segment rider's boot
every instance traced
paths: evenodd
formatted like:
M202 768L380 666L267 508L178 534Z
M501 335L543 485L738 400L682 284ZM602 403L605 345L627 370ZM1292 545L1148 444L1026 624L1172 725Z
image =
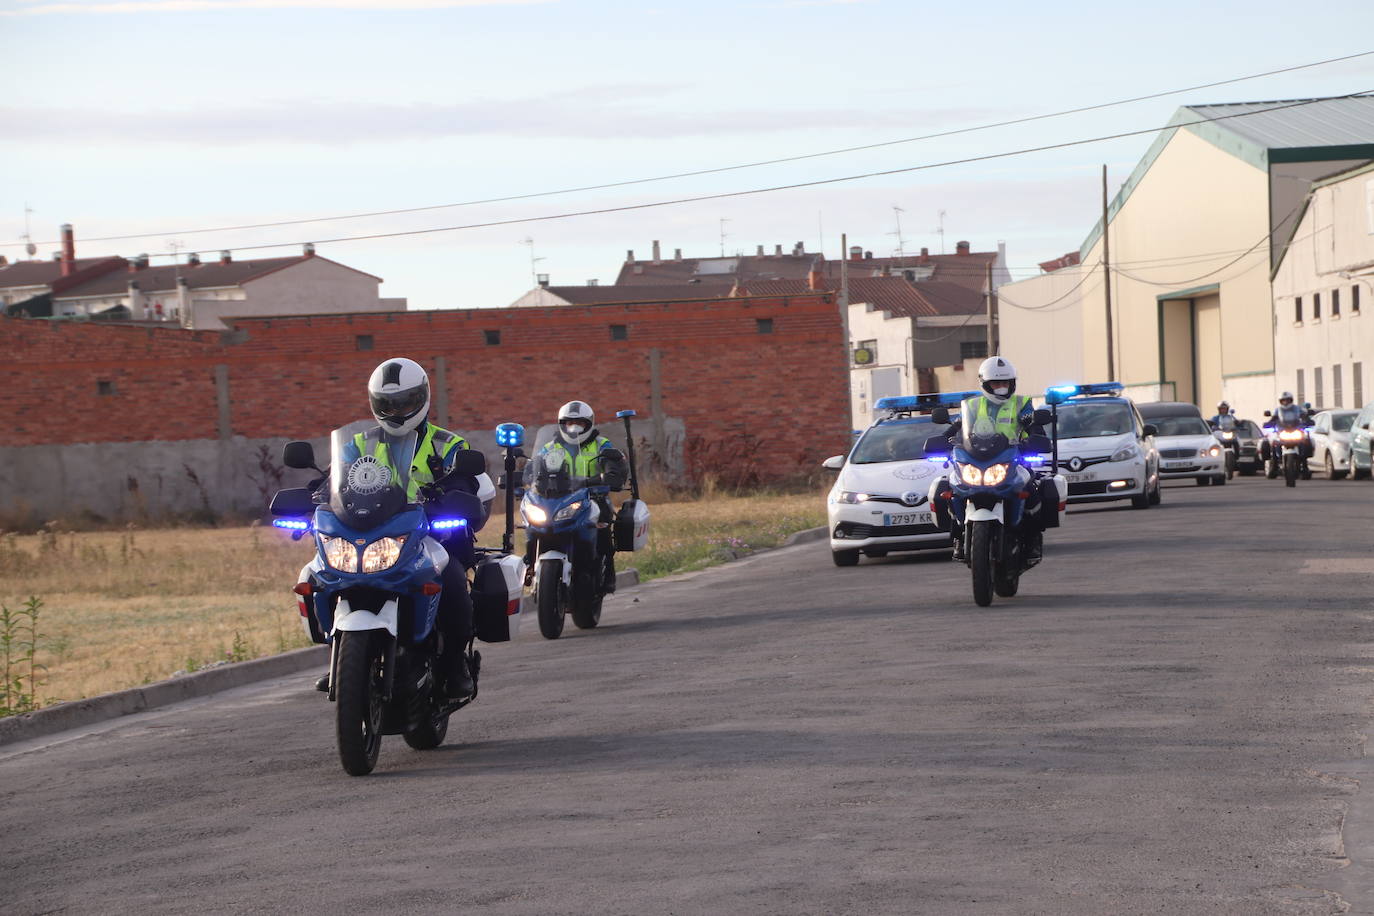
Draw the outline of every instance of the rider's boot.
M326 694L329 690L329 682L330 678L328 672L315 681L315 690Z
M613 558L609 555L604 558L603 568L602 591L607 594L616 592L616 573Z
M1027 536L1024 542L1025 557L1027 561L1037 561L1043 558L1043 533L1039 531L1035 531Z
M459 647L452 652L453 656L446 661L445 693L451 699L459 699L473 694L475 690L475 683L468 665L466 653Z
M957 537L953 539L953 553L951 559L960 562L964 562L967 558L964 549L962 538Z

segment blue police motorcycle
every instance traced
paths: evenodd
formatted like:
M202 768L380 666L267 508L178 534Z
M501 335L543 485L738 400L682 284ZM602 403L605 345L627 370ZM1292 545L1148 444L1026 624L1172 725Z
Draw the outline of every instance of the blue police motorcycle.
M512 530L508 521L504 550L484 550L474 546L472 537L485 521L487 509L475 494L460 487L487 470L482 452L459 450L450 473L422 491L419 503L412 503L387 466L368 456L345 462L346 430L338 429L331 436L332 461L328 474L306 487L276 492L271 505L275 526L290 530L296 538L313 535L317 551L294 590L300 597L300 611L314 642L331 644L328 698L336 704L336 734L341 765L350 775L367 775L376 765L383 734L401 734L410 747L421 750L439 747L446 734L450 715L475 700L482 655L470 645L464 647L474 687L470 695L450 699L438 688L436 663L444 649L436 623L448 553L440 540L460 539L459 552L469 552L479 567L473 594L476 635L486 641L507 640L518 623L510 609L512 591L517 615L524 570L521 558L511 555ZM287 467L319 470L309 442L293 442L286 445L283 458ZM507 448L507 466L513 470L515 449ZM485 578L487 590L501 593L489 596L478 588ZM500 605L493 625L492 603Z
M1048 437L1031 436L1019 444L1010 442L1006 435L963 419L957 439L932 439L927 443L926 458L945 457L951 469L947 477L933 485L936 518L947 513L945 524L960 525L965 561L971 571L974 600L980 606L990 606L994 595L1011 598L1018 592L1020 575L1039 564L1040 559L1028 556L1024 550L1027 500L1033 487L1040 497L1041 512L1047 513L1043 527L1056 527L1067 487L1060 477L1047 470L1045 453L1053 452L1053 444ZM949 423L949 411L941 406L931 414L935 423ZM1036 412L1035 425L1052 424L1053 416L1044 410Z

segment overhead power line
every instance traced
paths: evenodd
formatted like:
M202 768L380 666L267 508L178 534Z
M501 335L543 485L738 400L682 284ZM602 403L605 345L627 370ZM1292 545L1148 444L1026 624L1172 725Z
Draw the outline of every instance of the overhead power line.
M1053 112L904 138L777 158L590 185L442 204L237 225L88 238L85 242L122 241L170 235L185 235L270 228L326 222L400 215L454 208L520 201L569 194L611 189L801 161L870 150L983 131L1104 109L1338 63L1373 55L1373 50L1221 80ZM14 247L17 243L2 243L3 247ZM56 240L38 244L58 244Z
M324 244L406 237L628 212L709 201L737 198L834 184L1014 157L1027 154L1074 147L1220 121L1249 117L1269 112L1302 107L1321 102L1369 96L1374 89L1366 89L1344 95L1302 100L1190 121L1087 138L945 161L751 189L537 216L512 218L467 224L329 238L302 239L298 241L235 246L234 251L250 251L299 246L307 241Z

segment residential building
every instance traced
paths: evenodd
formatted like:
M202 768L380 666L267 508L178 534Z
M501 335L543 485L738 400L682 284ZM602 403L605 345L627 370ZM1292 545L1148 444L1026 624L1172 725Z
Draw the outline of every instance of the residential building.
M27 260L10 263L0 256L0 314L19 315L51 315L51 298L54 294L106 273L121 270L127 263L120 257L76 258L73 227L69 224L61 226L62 250L54 254L51 260Z
M1276 388L1293 390L1300 402L1310 402L1317 408L1357 408L1374 399L1374 384L1367 383L1365 373L1374 370L1374 303L1374 161L1317 181L1299 216L1292 239L1280 255L1273 277Z
M1114 375L1138 399L1174 398L1212 408L1223 396L1246 415L1260 411L1274 398L1276 367L1271 272L1293 234L1306 194L1319 179L1374 157L1374 96L1347 98L1184 106L1177 111L1114 197L1107 214L1111 289L1110 352L1103 263L1104 235L1101 220L1079 249L1079 265L1065 264L1046 274L999 289L1001 349L1018 364L1024 391L1072 379L1100 381Z

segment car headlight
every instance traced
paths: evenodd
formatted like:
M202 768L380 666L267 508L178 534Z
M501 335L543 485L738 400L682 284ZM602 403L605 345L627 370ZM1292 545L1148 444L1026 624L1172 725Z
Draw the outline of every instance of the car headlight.
M398 559L406 539L402 536L398 538L394 537L386 537L378 539L367 546L363 552L362 559L362 572L367 573L375 573L391 568Z
M976 466L967 464L961 464L959 468L960 477L964 483L973 486L981 486L983 483L983 471Z
M538 526L545 525L548 521L548 513L541 507L529 502L522 503L521 510L525 517L528 523Z
M859 504L864 502L871 498L869 494L852 491L840 491L837 498L837 502L848 504Z
M564 521L573 518L582 507L584 502L577 500L559 509L554 516L554 521Z
M1206 454L1211 457L1217 457L1221 454L1221 450L1220 446L1214 445L1207 449Z
M325 559L329 566L339 571L347 573L356 573L358 569L358 552L356 546L347 538L321 536L321 544Z
M1002 483L1006 478L1008 471L1008 465L1004 463L991 465L983 473L983 483L987 486L996 486Z
M1110 457L1110 461L1115 462L1128 461L1139 457L1141 453L1137 445L1133 443L1122 447L1115 452Z

